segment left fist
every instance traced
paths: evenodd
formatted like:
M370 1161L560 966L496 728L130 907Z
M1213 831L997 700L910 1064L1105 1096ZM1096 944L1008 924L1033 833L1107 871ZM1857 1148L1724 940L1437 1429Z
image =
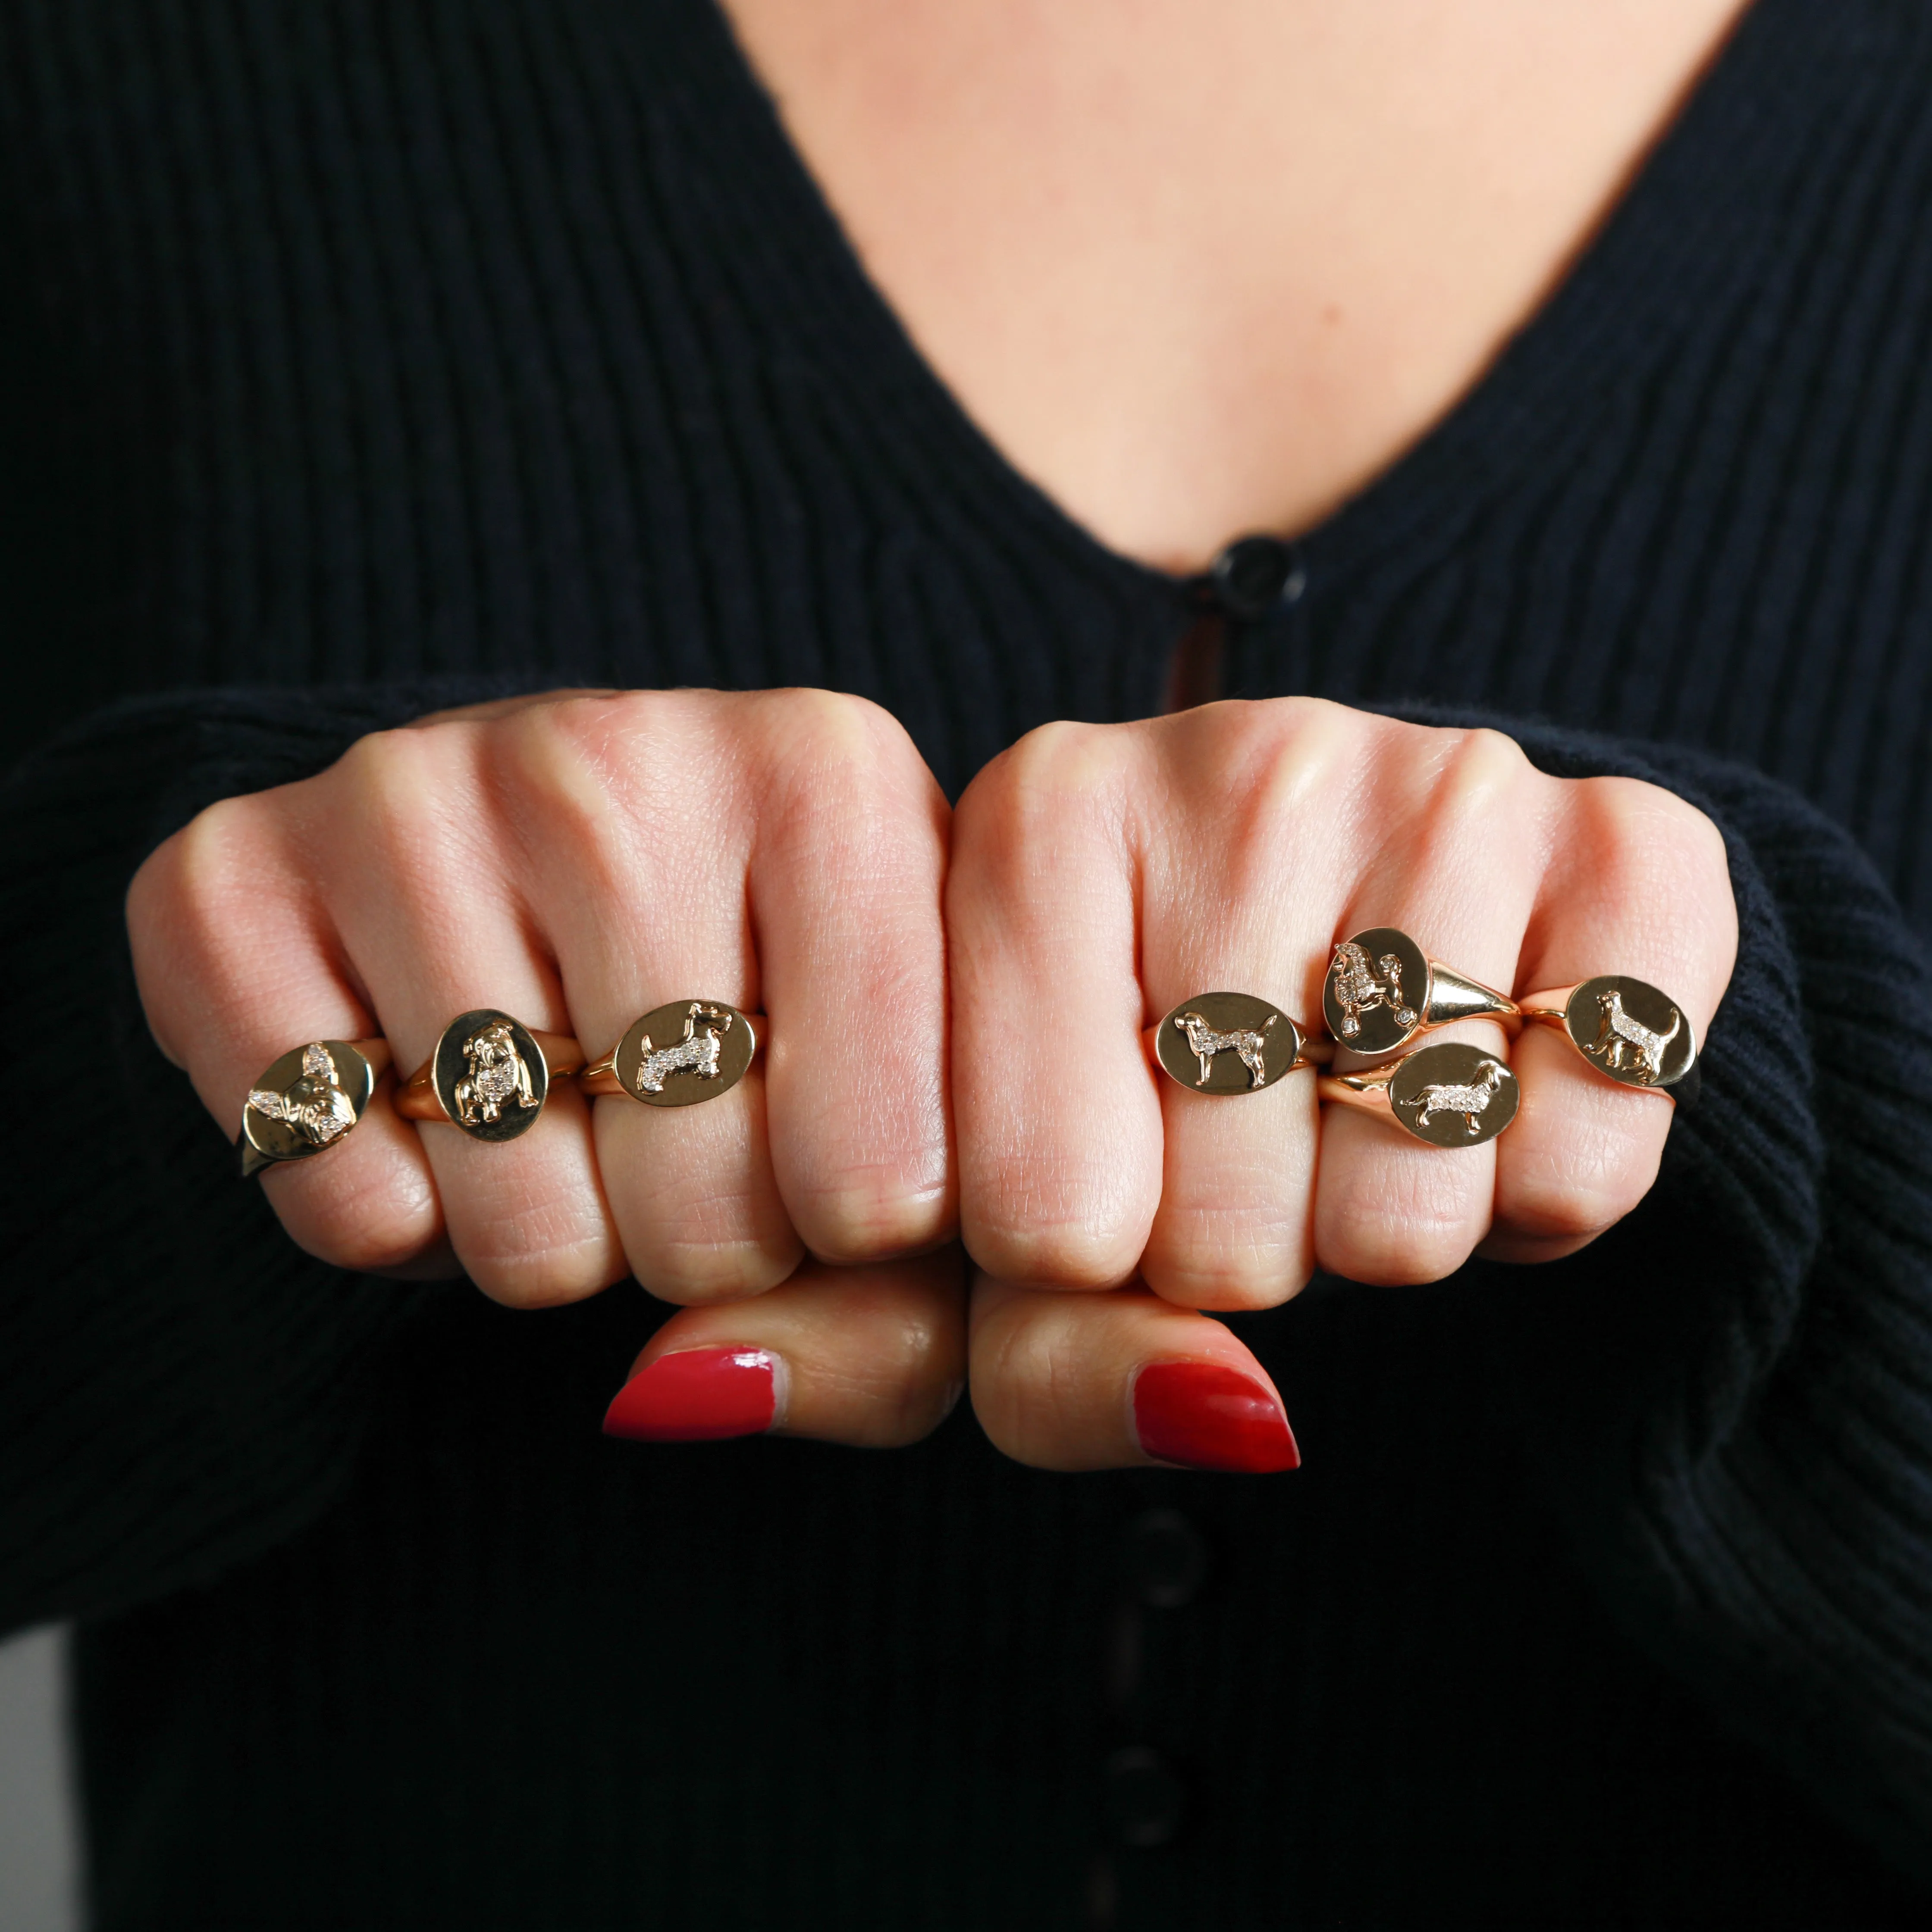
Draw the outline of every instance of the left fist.
M1603 1078L1556 1032L1464 1021L1429 1038L1466 1039L1508 1059L1521 1084L1520 1112L1504 1136L1446 1152L1354 1112L1318 1106L1313 1072L1289 1072L1256 1094L1224 1101L1189 1092L1154 1072L1142 1035L1181 1000L1217 988L1254 993L1319 1034L1322 988L1336 941L1366 927L1399 926L1434 958L1514 995L1621 973L1665 988L1701 1038L1731 975L1737 923L1721 837L1708 818L1670 793L1632 779L1548 778L1498 733L1419 728L1306 698L1225 704L1134 724L1046 726L1023 740L976 777L958 806L946 902L962 1234L976 1264L969 1376L976 1410L995 1444L1024 1462L1058 1469L1184 1460L1223 1467L1285 1466L1294 1455L1271 1385L1232 1333L1196 1311L1262 1309L1295 1294L1316 1267L1364 1283L1424 1282L1449 1274L1472 1254L1530 1262L1574 1252L1630 1210L1654 1183L1674 1102Z

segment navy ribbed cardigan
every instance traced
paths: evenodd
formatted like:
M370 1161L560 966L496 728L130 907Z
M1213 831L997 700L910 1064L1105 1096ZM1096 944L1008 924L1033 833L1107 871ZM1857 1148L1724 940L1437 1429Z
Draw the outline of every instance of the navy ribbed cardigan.
M953 406L866 282L707 0L0 0L0 622L16 776L2 807L8 1261L0 1280L0 1624L74 1616L94 1917L101 1927L1245 1928L1926 1924L1932 1877L1932 12L1910 0L1761 0L1602 236L1479 388L1408 458L1300 544L1300 592L1230 635L1230 687L1490 718L1553 770L1654 776L1724 828L1743 923L1739 968L1652 1199L1584 1256L1399 1292L1329 1282L1241 1328L1282 1385L1307 1460L1292 1478L1040 1474L997 1458L964 1411L918 1449L882 1456L790 1442L646 1449L602 1439L598 1414L657 1316L634 1288L544 1315L338 1274L296 1254L140 1021L118 907L140 857L203 802L317 770L362 731L473 694L569 683L824 684L868 693L902 717L949 788L1034 724L1156 710L1193 593L1100 547L1022 481ZM1206 1564L1186 1588L1136 1570L1154 1510L1178 1511Z

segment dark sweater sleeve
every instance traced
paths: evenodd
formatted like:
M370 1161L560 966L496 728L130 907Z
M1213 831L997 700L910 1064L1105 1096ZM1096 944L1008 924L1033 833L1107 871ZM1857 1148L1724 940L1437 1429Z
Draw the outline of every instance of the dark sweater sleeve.
M1741 922L1738 967L1707 1040L1701 1103L1674 1120L1660 1182L1640 1210L1589 1251L1551 1268L1479 1270L1481 1302L1493 1324L1497 1401L1516 1407L1586 1569L1630 1635L1689 1681L1842 1818L1922 1879L1932 1880L1932 980L1924 947L1856 841L1792 790L1706 755L1510 727L1538 765L1564 776L1615 771L1664 784L1705 810L1724 830Z
M134 988L122 914L127 883L151 848L209 802L312 775L366 733L447 706L504 694L502 682L480 680L338 691L205 694L127 704L88 722L27 763L0 793L0 925L10 1028L2 1150L10 1254L0 1284L0 1630L50 1616L104 1612L197 1582L283 1538L317 1513L347 1470L374 1349L427 1292L344 1274L302 1256L283 1234L256 1185L238 1179L232 1146L148 1036Z

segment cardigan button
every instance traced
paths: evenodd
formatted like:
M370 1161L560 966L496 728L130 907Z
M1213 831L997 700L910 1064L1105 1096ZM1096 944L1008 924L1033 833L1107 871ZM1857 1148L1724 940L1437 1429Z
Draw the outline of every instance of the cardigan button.
M1142 1514L1128 1528L1126 1544L1126 1564L1131 1588L1143 1604L1159 1610L1177 1610L1193 1600L1206 1571L1207 1552L1201 1536L1184 1515L1171 1508L1156 1508Z
M1297 545L1268 535L1252 535L1234 540L1216 556L1207 574L1209 593L1225 615L1240 621L1252 622L1264 618L1278 605L1296 602L1306 590L1306 572Z
M1154 1849L1170 1842L1180 1826L1185 1794L1178 1778L1158 1753L1147 1747L1133 1746L1114 1751L1106 1761L1104 1773L1106 1810L1114 1838L1121 1844L1142 1849Z

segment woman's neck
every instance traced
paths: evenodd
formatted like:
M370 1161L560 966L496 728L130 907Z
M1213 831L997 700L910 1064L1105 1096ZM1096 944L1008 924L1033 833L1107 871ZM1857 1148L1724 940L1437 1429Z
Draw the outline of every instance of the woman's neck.
M1238 531L1306 528L1388 466L1471 387L1588 239L1743 9L1737 0L730 0L727 11L800 151L875 281L940 376L1006 457L1106 543L1164 568L1192 568Z

